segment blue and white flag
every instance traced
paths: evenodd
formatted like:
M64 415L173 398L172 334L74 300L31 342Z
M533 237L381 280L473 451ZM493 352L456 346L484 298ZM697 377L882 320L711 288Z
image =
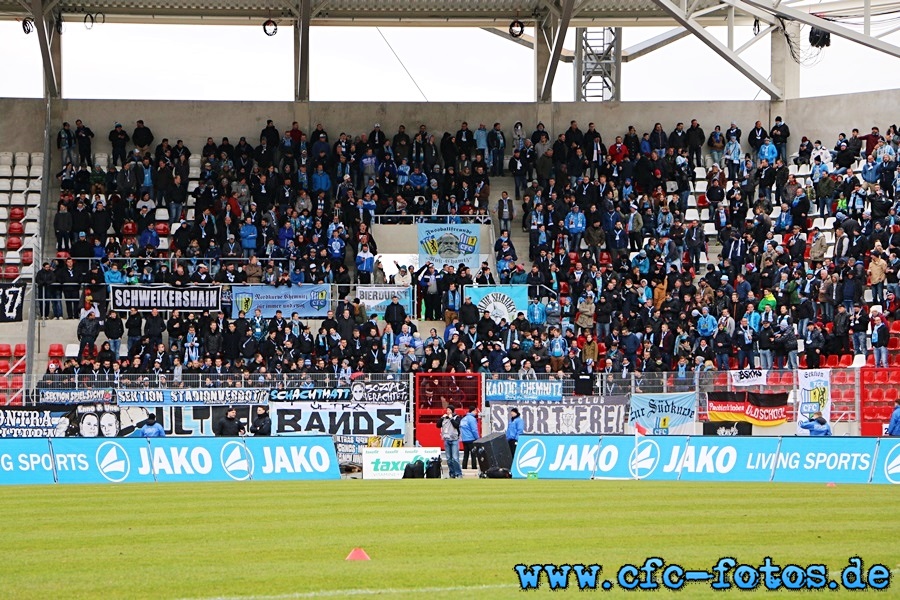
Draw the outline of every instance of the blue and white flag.
M689 435L693 433L693 426L696 416L696 409L697 397L696 393L631 394L631 405L629 422L638 434L645 435Z

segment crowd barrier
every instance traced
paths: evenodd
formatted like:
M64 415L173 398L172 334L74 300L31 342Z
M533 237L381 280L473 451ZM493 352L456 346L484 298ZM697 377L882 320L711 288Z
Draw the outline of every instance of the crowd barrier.
M171 438L119 438L111 439L59 438L4 440L0 445L0 484L107 483L239 481L254 480L324 480L341 478L332 437L319 435L284 438L216 438L197 439Z
M863 484L900 484L900 438L815 437L738 437L734 438L685 436L622 436L546 435L520 437L514 456L512 474L514 478L571 479L593 479L669 481L753 482Z

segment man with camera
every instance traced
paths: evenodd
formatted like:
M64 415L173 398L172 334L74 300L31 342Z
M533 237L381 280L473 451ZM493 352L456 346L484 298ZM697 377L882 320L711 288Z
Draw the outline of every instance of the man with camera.
M444 414L437 423L437 427L441 430L441 436L444 441L449 473L450 478L462 478L462 472L459 460L459 446L461 417L457 415L453 404L448 404Z

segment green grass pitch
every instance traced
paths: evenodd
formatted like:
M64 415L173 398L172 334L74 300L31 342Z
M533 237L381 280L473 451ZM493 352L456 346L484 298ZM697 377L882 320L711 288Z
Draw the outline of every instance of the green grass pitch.
M519 563L600 563L610 579L622 562L640 563L653 554L689 568L708 568L722 555L755 565L766 555L781 564L823 562L835 570L856 553L869 563L881 562L896 571L900 562L897 490L888 486L737 484L626 481L464 480L345 481L323 482L0 487L0 500L5 509L0 566L0 599L100 598L329 598L377 596L399 598L520 598L549 595L546 583L536 592L519 592L514 566ZM698 582L680 593L682 598L714 598L723 595ZM372 561L344 561L353 547L363 547ZM623 597L626 591L598 592L604 596ZM892 588L881 597L900 597ZM839 597L847 592L818 592Z

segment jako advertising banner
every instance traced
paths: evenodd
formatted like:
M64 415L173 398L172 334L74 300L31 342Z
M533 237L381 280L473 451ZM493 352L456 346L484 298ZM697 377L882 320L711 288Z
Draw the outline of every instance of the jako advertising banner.
M238 318L240 310L244 312L248 319L254 315L257 308L261 310L263 318L274 318L277 310L281 310L284 316L289 319L295 311L302 317L312 317L325 318L331 303L331 289L329 285L311 284L300 284L287 287L278 287L258 285L240 285L232 286L232 318Z
M680 436L638 437L632 436L523 436L519 441L513 463L512 476L522 478L533 472L541 479L630 479L741 482L872 483L900 483L900 441L889 438L858 438L842 437L836 445L834 438L762 437L736 437L722 438Z
M480 225L464 224L417 224L418 238L418 248L419 266L431 261L439 272L446 264L457 268L461 263L473 270L478 270L480 259Z
M0 469L3 473L0 484L47 483L121 483L167 481L228 481L288 479L293 480L339 479L340 474L332 440L329 436L304 436L293 438L235 438L181 439L174 438L84 439L12 440L0 442Z
M410 447L406 448L364 448L363 453L363 479L402 479L403 473L407 464L416 460L420 460L425 464L430 458L439 457L441 453L441 448L417 447Z

